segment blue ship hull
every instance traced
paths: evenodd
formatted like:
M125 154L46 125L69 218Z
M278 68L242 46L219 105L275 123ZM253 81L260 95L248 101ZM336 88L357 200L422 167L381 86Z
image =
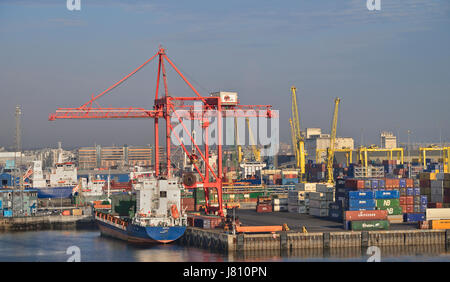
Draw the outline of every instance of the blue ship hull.
M34 187L31 189L36 189L38 192L38 198L70 198L72 195L72 190L74 186L68 186L64 187Z
M128 224L127 226L124 226L107 221L96 218L96 221L98 225L102 235L103 235L123 240L131 243L150 244L164 244L172 242L178 239L185 234L186 226L158 227L144 227L132 224Z

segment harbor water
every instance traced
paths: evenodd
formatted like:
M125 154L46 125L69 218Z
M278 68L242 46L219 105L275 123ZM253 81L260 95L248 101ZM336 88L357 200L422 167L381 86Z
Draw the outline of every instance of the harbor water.
M365 262L375 253L369 255L366 250L359 248L351 248L333 249L326 251L319 249L294 250L283 255L276 251L250 252L226 255L201 249L185 247L176 244L145 246L130 245L122 241L101 236L98 230L52 230L50 231L16 232L6 233L0 233L0 262L64 262L70 260L74 253L74 247L79 250L79 260L83 262L237 262L241 261L252 262L304 262L308 261L317 262L341 261L348 262ZM450 261L450 251L443 245L420 245L422 246L398 247L383 247L379 249L379 257L381 262L431 262Z

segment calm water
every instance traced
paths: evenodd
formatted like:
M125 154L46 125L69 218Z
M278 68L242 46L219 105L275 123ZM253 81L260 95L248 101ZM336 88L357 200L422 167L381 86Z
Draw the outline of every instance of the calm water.
M316 249L296 251L282 255L278 252L254 252L237 255L225 255L217 253L211 253L201 249L181 247L175 244L150 246L133 246L121 241L100 236L100 231L44 231L0 233L0 261L27 262L66 262L71 255L66 253L67 249L72 246L76 246L80 249L81 261L159 262L215 262L238 261L366 261L369 256L359 248L332 249L329 253ZM450 252L446 251L445 246L434 245L430 246L421 246L381 248L381 261L450 261Z

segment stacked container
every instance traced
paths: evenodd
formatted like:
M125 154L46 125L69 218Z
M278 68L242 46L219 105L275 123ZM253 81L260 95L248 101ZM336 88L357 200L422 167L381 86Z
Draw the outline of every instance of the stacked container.
M287 195L273 195L272 198L272 202L273 208L272 208L274 212L283 212L288 211L288 199Z
M316 183L300 183L295 186L295 191L288 191L288 212L307 214L309 210L308 208L309 204L309 192L316 192Z
M379 191L375 191L376 207L379 210L386 210L387 214L387 218L390 223L403 223L403 214L399 199L399 190L381 190Z
M308 196L309 196L309 214L314 216L323 217L327 217L329 214L329 205L334 202L334 190L333 186L326 184L316 184L316 192L310 192Z

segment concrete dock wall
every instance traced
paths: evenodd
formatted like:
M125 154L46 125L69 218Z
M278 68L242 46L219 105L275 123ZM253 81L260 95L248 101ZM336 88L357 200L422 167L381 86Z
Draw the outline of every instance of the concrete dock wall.
M67 229L90 228L94 228L96 227L94 219L91 215L72 216L64 216L57 215L53 216L38 216L20 217L4 218L0 218L0 231L23 231L36 230Z
M450 230L435 230L373 231L351 232L327 232L319 233L279 232L272 234L239 234L235 235L227 234L219 230L207 230L198 228L188 227L184 236L179 240L179 244L224 252L245 251L243 252L268 251L274 251L281 252L286 251L315 249L326 250L330 250L332 254L334 250L352 248L357 249L371 246L384 247L400 247L424 245L450 245Z

